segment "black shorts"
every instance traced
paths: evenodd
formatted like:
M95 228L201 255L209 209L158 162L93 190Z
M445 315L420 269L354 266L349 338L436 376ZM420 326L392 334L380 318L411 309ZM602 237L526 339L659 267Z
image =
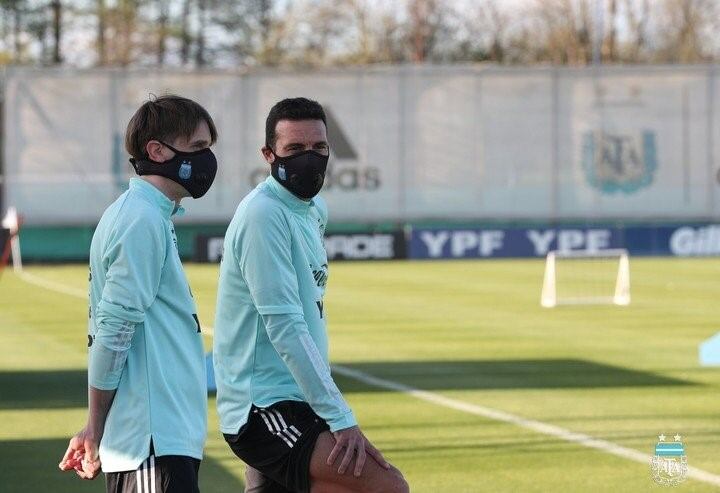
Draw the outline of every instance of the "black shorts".
M330 430L328 424L313 411L308 403L297 401L280 401L266 408L252 407L246 424L242 426L237 434L224 434L225 439L235 454L247 464L257 470L265 476L290 491L304 493L310 490L310 461L317 437L324 431Z
M150 455L137 470L129 471L105 473L107 493L199 493L198 476L200 460L185 456L160 456Z

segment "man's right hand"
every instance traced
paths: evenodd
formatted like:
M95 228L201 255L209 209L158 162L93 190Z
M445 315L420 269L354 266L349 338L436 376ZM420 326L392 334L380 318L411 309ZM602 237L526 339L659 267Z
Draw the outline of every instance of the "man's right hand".
M355 455L357 455L354 471L354 476L359 477L361 474L368 454L372 457L385 469L390 469L390 464L385 460L380 451L375 448L363 434L358 426L354 426L346 429L339 430L333 433L336 443L327 460L327 465L333 465L344 448L345 453L338 469L338 474L344 474L347 468Z
M75 470L77 474L80 478L89 480L93 479L99 474L101 467L99 456L99 447L100 437L91 430L86 427L70 439L69 445L65 454L58 467L63 471L68 471Z

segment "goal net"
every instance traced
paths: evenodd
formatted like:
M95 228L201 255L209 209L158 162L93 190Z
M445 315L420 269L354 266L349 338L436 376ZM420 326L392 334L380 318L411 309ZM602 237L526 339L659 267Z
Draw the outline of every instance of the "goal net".
M605 304L626 305L630 304L630 281L628 252L624 248L600 251L553 251L547 254L541 300L542 307L552 307L565 304Z

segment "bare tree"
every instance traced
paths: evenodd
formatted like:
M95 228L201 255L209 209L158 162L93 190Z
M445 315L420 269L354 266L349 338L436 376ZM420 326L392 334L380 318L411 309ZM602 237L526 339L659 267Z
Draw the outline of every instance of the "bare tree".
M536 43L542 47L538 54L540 61L549 61L556 64L585 65L591 59L592 47L592 25L590 0L537 0L533 14L538 26L535 35L539 36Z
M347 7L347 0L341 0L337 2L330 0L299 0L283 15L282 26L283 39L274 41L282 43L283 63L290 65L303 66L321 66L343 62L343 58L352 50L353 46L349 39L348 33L353 27L352 14Z
M603 41L603 46L602 55L605 60L611 62L616 62L618 57L617 53L618 35L617 29L618 13L618 7L617 0L609 0L608 24L608 35Z
M457 60L476 61L491 61L499 63L504 63L508 54L509 27L512 20L508 12L500 8L496 0L486 0L478 4L475 11L468 13L463 20L465 39L457 45L457 56L452 57Z
M626 23L629 29L629 37L627 45L627 52L624 58L626 61L637 62L641 61L646 46L648 35L648 25L651 11L649 0L625 0Z
M486 20L485 25L489 28L490 39L489 60L500 63L504 62L506 49L505 46L505 40L510 20L507 13L500 11L496 2L491 0L486 3L484 11L484 16Z
M379 62L395 62L404 60L406 56L402 30L402 26L397 18L397 13L390 10L380 5L373 5L367 0L341 0L335 3L335 7L343 11L338 15L342 22L341 28L332 33L336 42L344 43L347 48L343 52L335 54L328 61L329 63L352 64L367 64Z
M330 60L332 50L343 33L348 22L347 13L340 4L330 1L316 3L316 9L308 18L297 17L300 29L295 33L299 35L296 40L300 37L304 37L306 41L301 51L301 55L296 61L304 65L315 66L326 65Z
M127 66L135 62L138 26L140 21L138 14L139 0L118 0L116 4L108 8L104 1L100 0L96 3L98 19L96 33L99 65L116 65Z
M382 15L379 22L378 39L378 44L379 60L394 63L398 63L405 60L405 56L403 33L403 26L393 15L387 14Z
M505 64L545 63L583 65L591 61L598 28L593 21L600 4L605 25L600 50L603 62L656 63L694 63L718 60L720 53L716 34L720 28L720 0L528 0L508 6L499 0L404 0L397 2L369 0L0 0L0 63L63 63L64 51L73 51L71 59L77 59L80 45L64 46L65 33L89 22L75 22L82 16L95 22L88 35L94 37L98 65L154 64L161 67L178 59L184 65L302 65L307 66L415 62L491 62Z
M181 63L186 66L190 58L190 52L192 41L192 37L190 33L189 19L190 19L192 5L191 4L192 0L182 0L182 6L180 32L181 50L180 48L181 56Z
M97 31L96 32L96 45L98 53L98 65L103 66L107 65L108 61L107 52L106 34L107 24L107 10L105 0L96 0Z
M208 0L197 0L198 26L197 34L195 38L195 60L196 66L201 67L205 65L205 43L206 39L205 34L205 30L207 23L207 4Z
M410 59L415 62L423 62L427 60L435 47L439 40L439 35L442 29L447 13L447 4L437 0L408 0L408 15L407 32L408 46L410 53Z
M105 7L105 26L102 35L98 32L99 37L102 36L106 55L106 60L108 64L115 64L123 66L127 66L134 62L135 42L135 34L137 30L138 18L138 0L118 0L115 6L109 7Z
M257 7L258 24L260 32L261 46L265 46L270 38L272 23L272 18L273 0L258 0Z
M26 28L24 24L24 15L27 8L26 0L0 0L0 11L3 12L3 17L12 22L12 60L16 62L21 62L23 58L23 50L22 35Z
M168 0L157 0L158 18L157 31L157 63L160 67L164 65L167 51L167 45L169 14L168 10L169 8Z
M661 19L659 25L658 38L662 38L658 52L659 61L678 63L695 63L710 60L712 54L709 48L708 38L713 36L720 25L718 16L720 12L716 0L663 0L661 7Z
M225 29L224 41L219 48L238 57L241 64L268 64L273 65L279 62L277 58L278 28L282 21L276 19L273 11L275 2L271 0L248 0L240 3L234 0L216 0L210 23Z
M348 22L357 40L344 60L348 63L358 63L363 64L380 62L391 63L401 62L407 60L406 33L403 24L397 15L397 11L392 9L392 4L387 5L377 4L372 5L366 0L353 0L348 2L350 15Z
M375 61L377 54L375 50L376 39L371 29L370 9L366 1L360 0L347 0L347 7L351 17L351 22L357 35L357 43L355 49L349 52L344 61L350 63L366 64Z

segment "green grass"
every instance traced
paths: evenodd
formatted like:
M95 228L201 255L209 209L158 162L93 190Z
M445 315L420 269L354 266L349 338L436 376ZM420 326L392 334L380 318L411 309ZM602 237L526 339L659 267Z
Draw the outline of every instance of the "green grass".
M682 434L690 465L720 475L720 369L702 368L697 365L697 345L720 329L720 260L631 259L632 305L623 308L610 306L541 308L539 302L543 270L542 261L332 263L326 304L333 362L473 404L494 408L591 435L652 455L657 434ZM463 413L337 376L338 382L371 440L403 471L414 492L662 491L650 478L649 466L545 436L511 425ZM85 484L56 470L68 437L85 422L86 302L31 285L6 270L0 282L0 491L104 491L101 480ZM201 473L203 492L242 491L242 464L230 454L217 431L217 416L210 400L210 434ZM189 265L187 270L204 325L213 324L217 266ZM86 266L28 267L29 273L85 290L87 274ZM689 479L677 491L716 491L710 485Z

